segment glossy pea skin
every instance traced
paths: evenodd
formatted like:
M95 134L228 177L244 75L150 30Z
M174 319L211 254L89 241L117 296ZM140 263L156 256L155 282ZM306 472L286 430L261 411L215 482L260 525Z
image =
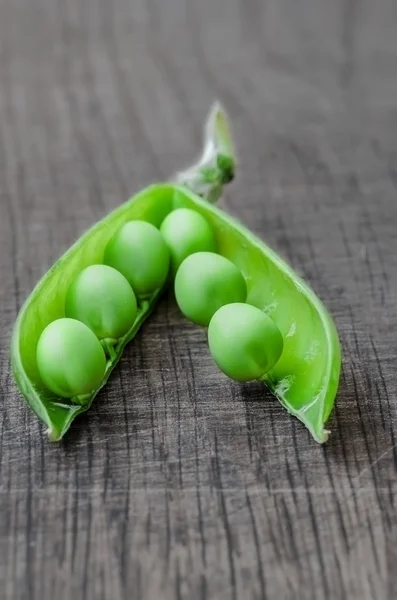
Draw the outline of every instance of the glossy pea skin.
M134 292L126 278L118 271L108 265L91 265L83 270L72 283L67 292L65 304L65 313L66 317L74 318L82 322L90 328L100 340L109 338L116 339L122 337L133 326L137 313L137 304Z
M175 280L175 295L177 303L182 313L190 320L199 325L207 327L216 311L224 305L234 302L245 302L247 294L246 283L242 274L232 262L223 256L209 252L198 252L185 259L178 270Z
M149 222L136 220L128 222L115 234L106 247L104 259L104 263L118 270L129 282L137 296L145 297L163 286L168 274L170 258L167 246L158 229Z
M215 313L209 325L208 332L208 341L211 354L219 369L230 378L237 381L250 381L260 378L273 368L281 356L283 348L283 339L280 331L274 322L264 313L259 309L251 305L239 303L233 303L224 306Z
M40 337L37 347L36 354L37 364L42 381L49 390L58 396L65 398L70 398L91 393L101 382L105 374L106 364L106 359L104 351L99 341L91 329L79 321L68 318L62 318L54 321L45 328Z
M180 265L186 257L196 252L205 251L212 252L216 252L216 241L214 233L211 227L207 221L201 214L194 210L187 208L180 208L170 212L161 224L160 231L170 250L173 274L175 274Z

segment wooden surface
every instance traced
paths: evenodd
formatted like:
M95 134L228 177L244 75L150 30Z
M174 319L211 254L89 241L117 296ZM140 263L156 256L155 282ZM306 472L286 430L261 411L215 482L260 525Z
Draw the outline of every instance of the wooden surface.
M0 597L5 600L256 599L335 599L380 600L396 598L397 518L395 509L397 405L397 9L393 0L57 0L3 0L0 4L0 383L1 387L0 454ZM85 229L144 185L166 178L193 159L201 143L201 126L213 99L222 99L232 118L240 157L239 173L222 206L259 234L307 279L335 316L344 350L344 371L328 444L320 448L260 385L235 385L218 373L208 355L204 332L183 320L170 298L163 301L125 354L120 366L88 415L78 420L63 444L48 444L42 427L23 403L12 380L8 362L9 335L19 307L39 278Z

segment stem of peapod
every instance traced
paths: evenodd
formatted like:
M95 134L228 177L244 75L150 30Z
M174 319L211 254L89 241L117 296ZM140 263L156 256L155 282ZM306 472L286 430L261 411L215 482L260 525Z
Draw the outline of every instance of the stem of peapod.
M225 110L220 103L216 102L213 106L206 122L203 149L201 156L197 162L186 170L177 174L174 179L211 203L216 203L222 193L223 186L233 180L237 161L231 132L230 121Z

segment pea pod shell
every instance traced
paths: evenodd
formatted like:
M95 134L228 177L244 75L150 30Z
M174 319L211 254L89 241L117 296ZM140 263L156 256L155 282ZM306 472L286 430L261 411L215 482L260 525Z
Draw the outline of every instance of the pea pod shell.
M75 416L88 408L100 388L95 391L85 407L75 406L47 396L40 386L34 358L35 349L40 333L49 322L62 316L65 296L69 283L83 267L102 260L103 252L109 239L122 224L133 218L145 219L158 226L170 211L178 207L188 207L199 211L210 223L216 234L219 253L228 258L241 270L247 282L248 296L247 301L268 313L280 329L284 340L283 354L275 367L264 377L264 382L289 412L300 419L318 442L325 442L329 434L323 427L333 407L339 379L341 357L339 340L333 321L323 304L307 285L276 253L234 219L180 185L164 184L149 187L93 227L61 258L40 282L19 315L14 333L12 347L12 360L15 375L21 390L34 410L47 424L51 438L59 439L66 431ZM138 316L134 325L116 349L117 359L108 365L102 387L105 383L127 343L131 340L153 307L161 291L157 291L147 303L138 307Z
M281 330L284 342L282 356L273 369L262 379L286 409L304 423L316 441L321 443L327 441L328 433L324 426L332 410L338 387L341 363L341 349L335 325L325 306L310 288L281 257L240 223L212 205L220 195L223 185L234 177L234 156L226 116L217 105L211 115L207 126L205 150L198 163L176 177L184 185L160 184L149 187L115 210L85 233L55 264L40 281L21 309L14 328L11 346L11 362L16 381L27 402L38 416L47 425L49 438L56 441L62 438L77 415L86 411L118 362L126 345L134 336L154 307L162 289L158 289L146 300L140 303L134 325L118 343L114 350L114 356L108 360L104 380L82 406L50 395L41 382L35 358L37 343L41 333L50 322L64 316L65 293L73 279L87 266L102 262L107 243L122 225L132 219L143 219L158 227L171 210L178 208L192 208L204 216L215 231L218 252L233 262L242 272L247 282L248 302L266 312Z

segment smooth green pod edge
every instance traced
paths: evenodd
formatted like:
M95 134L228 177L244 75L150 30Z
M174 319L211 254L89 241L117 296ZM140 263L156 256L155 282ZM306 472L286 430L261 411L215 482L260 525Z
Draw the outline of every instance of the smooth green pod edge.
M183 185L169 183L150 186L116 209L86 232L53 266L42 278L26 301L19 314L14 328L11 345L11 360L14 376L24 397L37 416L46 424L49 438L54 441L60 440L65 434L76 416L87 411L117 364L127 343L132 340L143 323L152 311L163 289L156 290L150 298L139 303L137 318L132 328L117 344L113 360L108 360L104 380L92 394L84 406L53 398L38 383L32 356L40 333L49 322L63 315L63 301L67 285L75 275L87 266L101 260L107 242L122 224L129 220L142 218L159 227L166 215L175 208L186 207L195 209L209 220L217 235L220 253L231 259L243 272L249 288L248 302L262 309L273 318L283 333L285 348L278 365L264 377L263 381L289 412L303 422L317 442L324 443L330 433L323 428L333 407L338 386L341 364L341 348L333 320L320 300L304 281L275 252L237 221L211 204L219 198L223 185L233 178L235 161L224 113L218 104L213 110L207 125L206 147L198 164L176 177ZM51 306L45 306L46 293L51 289L53 293Z

